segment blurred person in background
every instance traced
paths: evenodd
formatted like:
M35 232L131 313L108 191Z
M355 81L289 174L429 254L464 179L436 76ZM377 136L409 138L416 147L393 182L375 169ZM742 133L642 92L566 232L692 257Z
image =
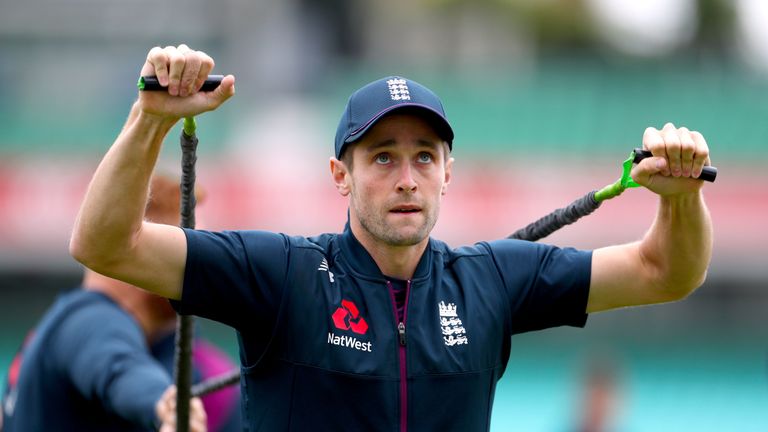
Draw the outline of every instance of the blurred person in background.
M176 316L167 299L85 268L81 288L63 293L28 336L10 368L2 408L5 432L38 430L119 431L155 430L159 424L165 430L173 430L175 419L175 391L172 384ZM238 390L230 388L193 400L190 416L192 431L229 431L240 430ZM154 175L151 184L152 191L145 210L146 221L179 225L180 185L167 176ZM195 340L194 371L195 379L199 380L229 371L235 366L229 358L212 344L199 338ZM203 194L196 190L198 201L203 202Z
M216 91L198 92L214 64L210 55L182 46L150 49L140 74L155 75L165 91L140 92L123 129L94 174L74 227L69 251L84 265L170 298L178 311L211 318L236 328L240 345L245 423L253 430L442 430L477 431L489 429L496 384L506 367L513 334L564 325L583 327L590 312L683 299L704 282L712 251L711 220L701 194L702 181L697 179L709 159L708 145L700 134L668 123L661 129L647 128L642 143L654 155L633 167L632 179L659 195L659 212L642 241L585 251L517 240L499 240L456 249L429 237L451 179L453 132L438 97L423 85L398 76L374 81L352 94L338 126L331 175L338 192L349 199L348 222L342 234L325 234L309 238L259 231L211 232L145 223L141 217L151 175L165 135L182 118L214 110L234 95L234 76L226 75Z
M615 430L621 407L622 398L621 373L617 360L612 356L592 356L583 371L582 384L575 422L575 426L569 430L573 432L609 432Z

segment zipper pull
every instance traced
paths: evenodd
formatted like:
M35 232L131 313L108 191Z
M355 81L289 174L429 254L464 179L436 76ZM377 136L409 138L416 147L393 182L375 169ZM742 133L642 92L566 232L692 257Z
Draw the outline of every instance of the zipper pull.
M400 322L398 325L399 341L402 346L406 346L405 330L405 326L403 322Z

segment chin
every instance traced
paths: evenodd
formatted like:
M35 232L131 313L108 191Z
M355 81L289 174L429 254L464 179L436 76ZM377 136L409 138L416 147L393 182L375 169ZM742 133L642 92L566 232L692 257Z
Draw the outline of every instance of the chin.
M389 243L394 246L413 246L418 244L427 239L428 233L419 232L415 233L405 234L394 236L389 237Z

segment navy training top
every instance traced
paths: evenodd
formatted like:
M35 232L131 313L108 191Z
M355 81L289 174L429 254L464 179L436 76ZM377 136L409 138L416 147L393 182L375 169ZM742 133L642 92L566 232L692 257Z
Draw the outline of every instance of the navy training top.
M495 387L508 361L512 334L563 325L584 326L591 268L591 252L514 240L502 240L454 249L432 238L411 280L406 282L405 305L402 319L397 316L393 288L367 252L347 228L343 234L324 234L314 238L295 237L260 231L211 232L186 230L188 249L182 302L172 302L179 312L205 316L236 328L240 345L245 423L253 431L355 430L378 431L435 430L480 431L489 429Z
M156 430L155 403L172 381L170 376L150 354L144 334L136 321L108 297L98 292L81 290L74 290L60 295L36 327L34 334L22 350L20 370L3 402L3 431L143 431Z

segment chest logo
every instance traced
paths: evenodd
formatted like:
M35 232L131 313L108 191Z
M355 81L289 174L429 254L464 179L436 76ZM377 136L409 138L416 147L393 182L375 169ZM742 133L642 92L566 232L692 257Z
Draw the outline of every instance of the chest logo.
M351 330L355 333L363 335L368 331L368 324L359 313L357 306L352 301L346 300L342 300L341 305L332 315L333 322L336 328L343 330Z
M452 303L447 304L442 300L438 305L441 329L445 345L447 346L464 345L468 344L468 338L464 327L460 318L458 317L456 304Z
M335 327L341 330L350 330L359 335L364 335L367 331L369 326L363 317L361 316L357 307L352 301L346 300L342 300L341 305L332 315L332 320ZM328 332L328 344L349 348L365 352L372 352L372 342L365 342L349 335L337 335L332 332Z
M326 258L323 258L321 263L317 270L319 271L323 271L328 273L329 280L332 284L334 281L334 273L329 270L329 266L327 261Z

